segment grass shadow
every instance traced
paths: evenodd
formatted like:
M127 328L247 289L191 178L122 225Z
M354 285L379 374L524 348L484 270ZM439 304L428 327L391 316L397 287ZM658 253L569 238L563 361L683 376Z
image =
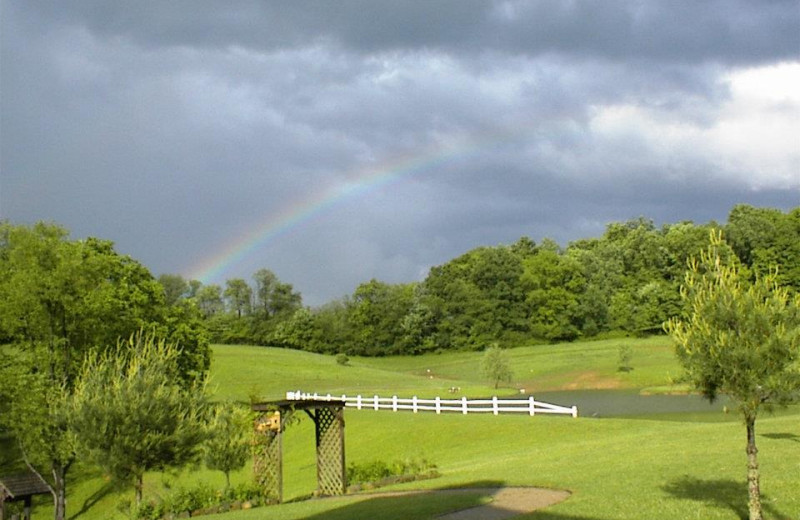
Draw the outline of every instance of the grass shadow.
M800 435L792 433L769 433L767 434L761 434L760 436L771 439L776 440L788 440L800 443Z
M74 520L88 511L101 500L117 488L113 482L107 482L85 499L80 510L69 516L67 520Z
M748 489L745 480L739 481L718 479L714 480L704 480L688 476L684 476L665 485L661 488L676 498L701 502L715 507L729 509L741 519L749 518L748 503ZM783 518L788 516L783 515L770 503L767 495L762 492L761 497L763 512L773 518Z

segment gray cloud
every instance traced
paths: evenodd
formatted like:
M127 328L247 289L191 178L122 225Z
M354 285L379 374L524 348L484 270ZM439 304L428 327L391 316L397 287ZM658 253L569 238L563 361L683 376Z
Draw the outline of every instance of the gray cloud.
M431 267L477 246L511 242L523 235L569 240L600 234L608 221L647 216L659 221L724 219L733 204L741 202L787 208L800 204L800 149L784 136L799 135L800 103L788 83L797 82L800 16L795 2L455 2L138 2L7 2L3 4L0 56L0 217L19 222L58 220L78 236L95 235L115 240L120 250L141 260L156 273L189 271L240 237L270 223L289 230L255 246L249 255L222 275L246 277L265 266L300 289L311 304L341 295L372 277L394 282L417 280ZM737 78L750 69L763 78L744 89ZM758 71L789 66L779 82ZM734 138L752 130L753 140ZM299 217L318 206L311 219Z

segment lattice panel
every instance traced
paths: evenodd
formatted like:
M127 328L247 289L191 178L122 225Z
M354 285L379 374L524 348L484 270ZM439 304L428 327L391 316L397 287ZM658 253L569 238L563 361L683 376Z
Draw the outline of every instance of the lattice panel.
M322 407L317 409L315 415L317 450L317 465L318 495L340 495L345 493L346 483L344 448L344 425L343 408L334 408Z
M280 419L280 414L273 413L263 414L256 419L254 427L254 473L256 481L261 487L265 496L269 499L281 502L282 498L282 425Z

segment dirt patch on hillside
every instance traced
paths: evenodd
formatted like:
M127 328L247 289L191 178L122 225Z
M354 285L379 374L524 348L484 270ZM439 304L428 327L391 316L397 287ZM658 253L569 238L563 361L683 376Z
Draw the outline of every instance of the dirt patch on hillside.
M586 372L582 372L577 374L570 383L565 384L561 389L566 390L591 389L618 389L622 387L621 383L618 379L602 376L597 371L590 371Z

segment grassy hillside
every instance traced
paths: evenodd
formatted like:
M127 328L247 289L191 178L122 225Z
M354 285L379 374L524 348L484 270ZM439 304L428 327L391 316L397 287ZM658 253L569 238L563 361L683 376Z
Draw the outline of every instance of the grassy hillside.
M643 419L449 415L346 410L346 454L349 463L424 457L438 465L441 478L394 486L390 489L431 489L462 486L529 485L572 490L569 500L526 518L557 520L666 519L737 519L746 511L744 429L734 416L723 422L693 421L697 416L674 414L669 421ZM478 370L481 353L451 353L408 358L353 359L350 366L338 366L333 358L301 352L242 346L217 346L214 351L212 384L217 396L245 401L251 393L266 398L279 398L289 389L339 393L367 393L432 396L458 385L466 395L488 395L495 392L482 381ZM666 338L617 340L519 348L509 352L517 375L513 386L539 391L575 388L641 388L665 385L678 371ZM210 517L221 520L425 518L487 500L476 491L475 495L439 497L431 494L386 498L364 495L300 502ZM800 518L800 414L797 407L787 413L758 421L758 435L767 518ZM288 430L284 443L285 497L302 497L315 489L314 437L312 421L305 418ZM93 477L71 486L69 514L80 520L124 518L116 505L132 497L132 490L115 491L101 478ZM196 467L179 475L148 474L145 494L162 492L165 486L187 486L202 480L222 487L223 475ZM634 347L633 372L616 372L617 350L622 341ZM252 476L249 467L233 476L234 482L244 482ZM46 507L39 507L34 518L52 518Z
M460 395L468 396L515 393L522 388L528 391L628 388L664 388L680 373L669 339L664 337L644 339L624 338L589 342L521 347L507 351L515 374L513 384L497 391L490 387L479 371L483 352L451 352L418 356L394 356L378 358L352 358L349 366L337 365L332 357L292 350L244 346L215 346L211 375L212 386L217 396L245 401L253 394L269 399L282 397L287 390L300 389L304 391L340 394L344 393L416 395L422 397L445 396L451 387L461 387ZM624 344L633 349L632 372L617 372L618 350Z

